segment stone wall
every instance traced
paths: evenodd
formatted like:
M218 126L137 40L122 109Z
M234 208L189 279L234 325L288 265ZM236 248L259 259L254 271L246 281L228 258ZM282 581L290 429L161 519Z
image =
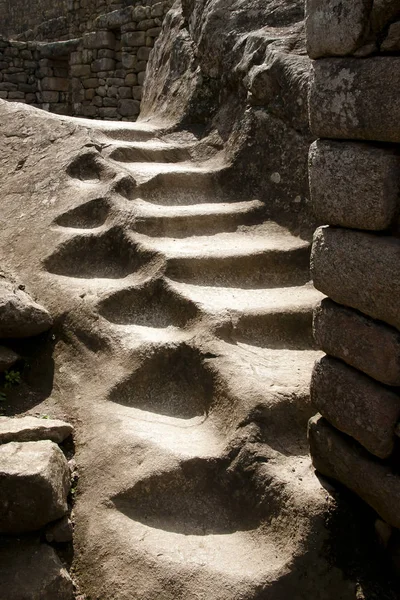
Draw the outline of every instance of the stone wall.
M27 30L32 30L43 23L55 21L53 27L55 33L60 34L60 23L64 22L62 28L62 35L67 34L68 28L65 20L68 12L68 8L70 4L69 0L35 0L0 0L0 12L1 16L0 29L0 34L7 37L12 37ZM53 39L61 39L54 37Z
M170 6L170 0L146 6L142 5L133 6L101 15L93 21L93 30L78 38L58 42L12 41L0 37L0 98L30 104L56 113L103 119L136 120L140 110L140 104L147 63L151 50L160 31L163 19Z
M400 528L400 483L398 453L398 440L400 412L400 250L399 227L400 185L400 2L373 2L366 0L308 0L306 25L308 54L314 59L309 101L310 124L313 134L319 138L311 147L309 157L310 192L314 210L319 221L326 224L315 232L311 262L314 286L328 296L314 313L314 333L317 343L327 354L315 365L311 388L313 403L320 414L310 421L309 438L314 465L323 475L336 479L362 497L378 514L384 528Z

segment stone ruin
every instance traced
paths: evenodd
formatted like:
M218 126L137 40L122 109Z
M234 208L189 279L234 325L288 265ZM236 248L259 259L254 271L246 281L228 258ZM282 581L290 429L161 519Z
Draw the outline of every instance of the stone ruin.
M400 427L400 314L398 296L400 165L400 3L396 0L183 0L168 2L95 0L15 2L0 0L2 12L0 51L0 223L0 591L3 600L310 600L397 600L400 596L399 443Z
M93 7L93 2L80 1L73 2L63 20L61 30L59 19L53 19L10 39L0 36L0 98L24 103L62 115L73 115L101 119L135 121L139 113L145 72L149 55L160 32L163 19L171 4L170 0L155 3L148 0L129 2L124 9L114 4ZM19 12L16 21L10 20L11 31L15 31L21 17ZM6 14L12 14L10 8L5 6ZM7 32L7 19L4 24Z

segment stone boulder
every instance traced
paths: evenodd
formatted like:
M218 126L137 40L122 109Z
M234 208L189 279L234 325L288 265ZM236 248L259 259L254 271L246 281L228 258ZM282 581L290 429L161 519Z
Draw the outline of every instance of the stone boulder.
M63 421L59 420L42 419L29 416L20 418L0 417L0 444L4 444L10 442L30 442L44 440L50 440L58 444L63 442L73 431L73 426Z
M47 310L32 300L29 295L14 286L2 278L0 281L0 338L23 338L37 335L49 329L52 325L52 319Z
M0 597L9 600L73 600L74 594L72 580L54 550L49 546L33 540L20 540L7 538L0 546Z
M0 446L0 533L7 534L16 534L38 530L45 525L64 516L68 511L67 498L70 486L70 471L65 457L57 445L50 441L44 441L19 443L13 442Z
M345 435L340 433L318 414L309 421L308 435L313 464L316 470L327 477L337 480L357 494L377 512L383 520L396 528L400 528L400 513L398 508L400 501L400 478L389 465L375 459L364 450L361 446Z
M382 383L393 386L400 386L400 332L396 329L367 317L352 309L339 305L328 299L324 299L314 312L313 327L314 338L317 346L329 355L342 359L343 361Z
M0 373L6 371L12 367L16 363L19 358L17 354L10 349L0 345Z
M400 416L400 396L396 393L339 360L326 356L316 362L313 372L311 386L311 399L316 409L331 423L341 431L353 437L370 452L380 458L388 458L394 449L395 437L395 428Z

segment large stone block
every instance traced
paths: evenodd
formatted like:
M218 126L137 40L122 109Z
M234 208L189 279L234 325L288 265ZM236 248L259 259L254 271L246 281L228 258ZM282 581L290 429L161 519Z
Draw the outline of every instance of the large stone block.
M353 53L363 41L364 35L369 24L370 14L374 0L306 0L306 27L307 49L310 58L317 58L325 56L345 56Z
M341 359L350 365L362 371L376 380L391 386L400 386L400 332L396 329L369 318L354 310L337 304L326 298L314 311L313 330L316 343L322 350L328 354Z
M102 48L114 49L115 45L115 35L110 31L97 31L95 32L88 33L83 36L83 47L91 49L104 49Z
M315 287L338 303L357 309L369 316L386 322L400 330L400 268L400 239L344 229L328 227L320 227L315 231L311 259L311 273Z
M315 364L312 376L311 389L311 399L316 409L332 424L338 429L354 438L359 442L370 452L380 458L388 458L393 451L395 439L395 428L400 415L400 396L344 363L334 358L325 356Z
M69 87L69 79L65 78L57 77L46 77L41 80L41 90L46 91L68 91Z
M41 306L33 301L26 293L7 282L0 280L0 338L22 338L37 335L49 329L52 324L52 319L48 312Z
M338 58L322 59L314 62L311 79L309 105L311 130L316 137L330 138L372 140L392 142L400 142L400 56L383 57L379 56L366 59L348 58Z
M351 228L371 230L383 230L389 227L394 220L400 201L400 156L390 147L384 148L365 143L319 140L310 147L309 161L310 189L314 212L319 222Z
M118 102L118 111L121 115L126 117L139 115L140 109L140 102L137 100L123 99Z
M122 35L121 42L121 46L136 47L145 46L146 36L145 32L141 31L137 31L133 32L127 32Z
M64 441L67 437L71 435L73 431L73 427L68 423L60 420L50 419L42 419L29 416L20 418L0 417L0 444L11 442L24 442L31 441L50 440L58 444Z
M385 521L396 528L400 528L400 477L387 465L373 458L358 444L350 438L339 432L324 419L318 415L310 420L308 434L312 459L314 467L322 474L338 481L353 491L374 509L381 517Z
M91 69L94 72L113 71L115 68L116 62L114 59L108 58L101 58L103 59L98 59L92 62Z
M50 441L24 442L11 442L0 446L0 533L7 534L16 534L37 530L50 522L60 518L66 514L68 509L67 498L70 486L70 474L68 464L63 454L57 445Z
M40 544L36 540L24 539L18 539L12 540L8 538L0 545L0 581L1 597L8 600L73 600L75 596L72 580L53 548L45 544Z

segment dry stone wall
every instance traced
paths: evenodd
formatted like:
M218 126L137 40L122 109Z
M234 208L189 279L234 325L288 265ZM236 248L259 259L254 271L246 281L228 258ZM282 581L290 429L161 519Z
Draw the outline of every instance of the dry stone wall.
M400 410L400 249L399 224L400 186L400 3L363 0L308 0L306 25L308 54L314 59L309 101L310 124L313 134L319 138L310 148L309 167L311 199L318 220L326 225L315 231L311 262L312 275L316 288L328 296L314 312L314 335L319 347L327 353L315 366L311 386L312 399L319 414L309 422L309 439L314 465L319 472L344 484L364 499L388 525L399 529L400 480L398 458L398 441Z
M146 5L131 6L98 16L91 24L95 28L80 37L58 42L12 41L0 38L0 98L30 104L55 113L114 120L136 120L140 110L140 103L147 64L151 50L160 32L163 19L170 6L170 0Z

